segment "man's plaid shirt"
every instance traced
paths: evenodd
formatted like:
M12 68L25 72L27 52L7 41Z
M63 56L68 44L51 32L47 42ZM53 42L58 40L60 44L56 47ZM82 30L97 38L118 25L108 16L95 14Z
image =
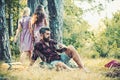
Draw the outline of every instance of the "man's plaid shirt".
M45 62L50 63L52 61L57 60L61 60L61 58L59 54L57 53L60 52L61 53L65 51L67 49L65 48L57 49L56 46L57 46L57 42L53 40L50 40L49 42L49 46L45 44L46 43L42 40L39 41L41 42L36 43L34 47L33 55L32 56L32 60L36 60L39 56L43 61L47 61Z

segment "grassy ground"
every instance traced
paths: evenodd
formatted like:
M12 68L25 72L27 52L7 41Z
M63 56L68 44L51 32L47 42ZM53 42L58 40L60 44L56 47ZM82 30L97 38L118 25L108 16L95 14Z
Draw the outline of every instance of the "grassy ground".
M73 71L62 70L62 71L51 70L40 68L38 64L39 64L39 60L35 63L33 67L32 67L28 70L25 69L21 66L20 70L19 68L16 68L15 70L15 68L11 70L7 70L6 68L1 67L0 70L0 80L120 80L120 79L116 78L113 78L105 77L105 73L109 70L105 68L104 65L105 64L111 60L113 59L102 58L98 58L100 59L83 59L83 63L84 62L86 67L90 70L90 73L86 73L82 70L74 68L76 69Z

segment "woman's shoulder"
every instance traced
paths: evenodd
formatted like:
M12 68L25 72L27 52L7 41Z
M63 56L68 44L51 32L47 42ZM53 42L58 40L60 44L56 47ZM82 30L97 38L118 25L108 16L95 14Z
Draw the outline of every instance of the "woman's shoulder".
M25 19L30 20L32 18L29 16L24 17L22 18Z
M18 21L21 25L23 22L29 22L31 18L30 16L25 16L21 17Z
M23 19L23 17L21 17L20 19L19 17L18 23L22 23Z

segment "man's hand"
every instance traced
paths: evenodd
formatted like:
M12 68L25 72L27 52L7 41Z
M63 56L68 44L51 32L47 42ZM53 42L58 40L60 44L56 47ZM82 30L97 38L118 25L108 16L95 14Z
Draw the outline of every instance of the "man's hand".
M59 43L58 46L60 48L67 48L67 46L63 44Z
M56 51L61 53L67 50L67 46L66 46L63 44L59 43L58 45L58 49L56 49Z

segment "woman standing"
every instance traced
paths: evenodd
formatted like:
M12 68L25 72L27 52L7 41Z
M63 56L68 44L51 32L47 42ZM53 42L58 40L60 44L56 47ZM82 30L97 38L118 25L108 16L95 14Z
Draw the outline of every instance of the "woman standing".
M20 61L23 63L26 58L30 58L29 59L31 58L31 54L33 49L33 44L32 37L30 33L29 26L30 18L29 14L30 16L30 10L28 7L24 8L23 15L21 19L19 19L18 26L17 31L16 29L16 34L14 40L15 43L20 32L20 50L21 54L20 57Z
M39 34L40 36L39 31L40 28L48 25L45 12L44 9L45 8L41 5L38 5L36 8L36 9L31 19L31 20L30 24L31 22L30 27L30 31L32 35L33 39L35 42L35 43L39 41L40 39L40 38Z

